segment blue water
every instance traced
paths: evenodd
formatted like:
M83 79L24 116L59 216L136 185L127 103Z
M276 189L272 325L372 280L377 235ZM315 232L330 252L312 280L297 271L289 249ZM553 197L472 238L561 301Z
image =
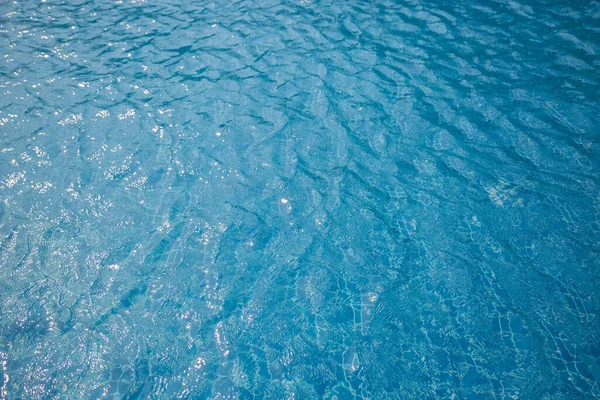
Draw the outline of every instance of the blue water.
M0 398L13 399L354 399L600 399L600 2L571 0L429 1L408 0L118 1L1 1L0 13Z

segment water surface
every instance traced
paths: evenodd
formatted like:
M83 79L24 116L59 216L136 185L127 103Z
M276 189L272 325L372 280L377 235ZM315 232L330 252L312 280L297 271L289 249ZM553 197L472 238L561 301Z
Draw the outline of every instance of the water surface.
M0 1L0 399L266 398L271 399L584 399L600 397L600 111L600 2L592 0L446 1L273 0L253 1Z

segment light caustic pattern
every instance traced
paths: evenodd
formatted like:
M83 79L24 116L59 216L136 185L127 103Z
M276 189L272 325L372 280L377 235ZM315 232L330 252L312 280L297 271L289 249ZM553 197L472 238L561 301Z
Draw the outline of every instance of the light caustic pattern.
M336 1L269 0L259 1L2 1L0 10L0 397L10 399L148 398L407 399L583 399L600 397L600 199L599 182L600 142L600 3L594 0Z

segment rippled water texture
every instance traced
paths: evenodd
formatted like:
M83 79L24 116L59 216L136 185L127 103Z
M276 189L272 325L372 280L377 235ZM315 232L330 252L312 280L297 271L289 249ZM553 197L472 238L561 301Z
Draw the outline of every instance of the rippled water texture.
M600 112L600 2L591 0L453 1L266 0L260 1L0 1L0 396L9 399L167 398L370 399L600 399Z

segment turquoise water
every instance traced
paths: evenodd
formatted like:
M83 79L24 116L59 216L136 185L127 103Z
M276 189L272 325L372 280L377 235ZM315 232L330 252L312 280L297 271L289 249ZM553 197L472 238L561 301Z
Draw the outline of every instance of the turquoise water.
M251 399L600 399L600 57L600 5L599 1L535 0L495 1L281 1L0 1L0 399Z

